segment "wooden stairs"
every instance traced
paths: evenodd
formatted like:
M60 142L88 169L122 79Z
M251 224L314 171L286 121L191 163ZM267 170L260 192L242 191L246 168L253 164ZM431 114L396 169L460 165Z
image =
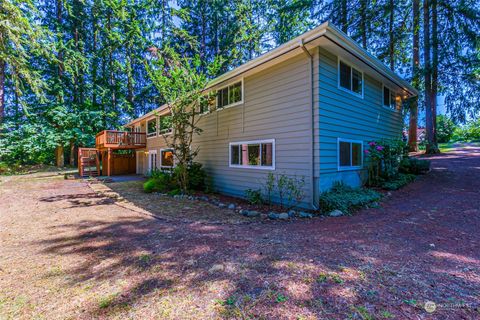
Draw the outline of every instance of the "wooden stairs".
M100 174L100 164L98 150L95 148L79 148L78 155L78 163L79 175L80 177L99 176Z

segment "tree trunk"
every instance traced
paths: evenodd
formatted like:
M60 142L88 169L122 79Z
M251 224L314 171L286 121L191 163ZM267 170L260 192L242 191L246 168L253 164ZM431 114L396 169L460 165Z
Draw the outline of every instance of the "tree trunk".
M394 0L390 0L389 3L389 50L390 70L394 70L395 63L394 48L394 40L395 42L394 35Z
M412 52L413 56L412 73L412 83L415 88L419 89L419 64L420 60L419 55L419 40L420 18L420 0L413 0L413 28L412 26L413 34L413 48ZM418 119L418 97L410 107L409 132L409 151L414 152L418 151L417 137Z
M426 133L426 137L427 141L426 146L426 153L431 154L438 153L438 148L435 142L435 126L434 119L435 107L433 106L432 83L431 49L430 26L430 6L429 0L424 0L424 48L425 70L424 74L425 80L425 101Z
M3 120L5 116L5 82L6 64L4 60L0 59L0 126L3 122Z
M56 166L59 167L64 167L64 149L63 145L58 145L55 150L56 162Z
M436 129L437 125L436 121L437 115L437 104L438 82L438 28L437 5L437 0L432 0L432 93L432 113L433 121L432 119L433 127L433 139L436 153L439 153Z
M70 142L69 151L70 149L69 159L69 163L71 166L75 166L75 158L76 160L75 151L75 144L73 138Z
M433 127L432 106L431 99L432 101L431 90L431 63L430 36L430 7L429 0L423 0L424 20L424 61L425 67L424 75L425 95L425 99L426 135L427 144L426 147L426 152L429 153L433 144Z
M360 5L360 29L363 49L367 49L367 29L366 31L367 25L367 7L368 5L367 0L361 0Z
M342 31L346 34L348 33L348 21L347 4L347 0L341 0L341 27Z

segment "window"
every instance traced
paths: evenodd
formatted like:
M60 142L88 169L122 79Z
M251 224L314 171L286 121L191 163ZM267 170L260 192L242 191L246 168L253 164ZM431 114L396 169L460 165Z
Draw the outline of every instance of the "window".
M352 169L358 169L362 167L363 157L363 142L361 141L338 139L338 166L339 170Z
M169 114L165 115L163 115L159 117L159 130L160 134L167 134L172 132L173 131L172 126L172 116Z
M238 142L230 143L230 167L243 167L261 169L266 169L275 170L275 141L271 139L269 140Z
M163 168L172 168L174 165L174 158L172 149L161 149L160 152L160 166Z
M149 150L148 155L148 167L149 171L156 170L157 168L157 150Z
M392 90L385 86L383 86L383 106L389 108L393 110L397 110L396 99L395 93Z
M157 123L156 119L152 119L147 121L147 137L152 137L157 135Z
M238 82L221 89L217 90L217 109L221 109L226 107L237 103L241 103L243 98L242 87L242 81Z
M339 87L341 88L362 96L363 98L363 73L347 64L342 61L339 61Z

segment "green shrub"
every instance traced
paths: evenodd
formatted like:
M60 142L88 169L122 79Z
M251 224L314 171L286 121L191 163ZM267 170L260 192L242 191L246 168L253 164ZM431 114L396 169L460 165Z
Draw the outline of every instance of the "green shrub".
M381 194L371 189L359 188L353 188L340 183L335 183L330 190L321 194L319 200L320 208L324 214L335 210L339 210L347 214L357 209L359 209L378 201L381 199Z
M153 192L155 188L155 182L153 178L151 178L147 180L143 185L144 192L149 193Z
M189 189L194 190L204 190L206 185L206 175L207 177L205 170L202 168L202 164L195 162L193 162L187 169L189 181Z
M301 177L293 176L295 177L290 177L285 174L274 174L270 172L267 176L266 180L262 188L265 190L265 198L266 202L270 205L272 204L272 199L274 198L278 199L278 204L279 202L281 208L288 210L296 206L300 201L304 199L305 195L304 189L305 183L305 177Z
M151 174L151 177L143 184L144 191L148 193L153 192L167 192L175 188L175 183L173 177L170 173L166 172L162 172L157 170L154 174Z
M403 158L400 164L399 171L400 173L409 174L416 174L414 175L422 174L430 170L430 161L422 159L412 158Z
M153 170L149 173L149 179L144 184L144 192L157 192L177 194L180 187L178 181L179 170L176 167L175 169L166 171L157 169ZM189 190L203 190L206 185L206 174L200 163L192 163L187 170L189 182Z
M257 189L255 190L251 189L247 189L245 192L245 196L247 200L250 204L256 205L261 204L263 203L263 199L261 189Z
M383 183L382 188L386 190L397 190L415 180L416 176L413 174L405 174L401 173L397 175L397 177Z
M370 141L368 144L368 148L364 152L367 158L367 161L369 165L368 172L368 185L373 186L379 186L383 181L393 179L398 173L400 162L404 156L406 148L406 144L401 140L389 140L385 139L378 141Z

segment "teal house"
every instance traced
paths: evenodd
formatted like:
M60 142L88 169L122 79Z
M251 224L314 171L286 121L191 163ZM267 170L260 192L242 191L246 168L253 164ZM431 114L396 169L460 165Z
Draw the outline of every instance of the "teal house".
M212 80L208 89L217 92L217 99L202 115L198 125L203 129L202 134L195 137L194 144L200 150L196 161L201 162L211 177L215 188L218 192L243 198L246 189L260 189L269 172L301 177L305 180L304 189L305 197L301 205L313 209L317 208L319 194L329 188L337 180L353 186L359 186L365 181L366 173L364 150L369 141L385 138L401 138L403 125L402 104L405 100L418 94L413 87L330 23L326 22L314 29ZM155 168L168 168L175 165L172 153L166 143L171 130L164 125L163 117L168 117L169 111L167 106L162 106L126 124L134 131L146 133L145 148L136 150L136 173L145 173Z

